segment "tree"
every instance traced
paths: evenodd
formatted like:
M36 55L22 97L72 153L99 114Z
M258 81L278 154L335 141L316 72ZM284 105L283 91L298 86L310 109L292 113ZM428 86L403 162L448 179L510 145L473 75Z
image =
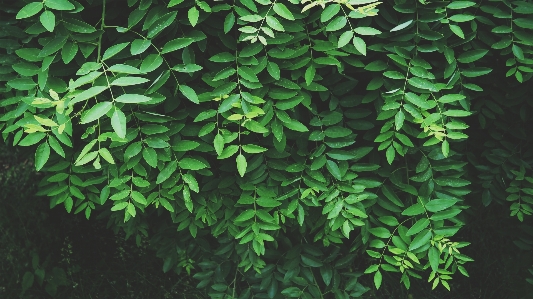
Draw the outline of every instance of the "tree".
M380 288L384 272L394 272L407 289L412 279L428 278L432 286L450 289L449 282L457 272L468 275L464 264L473 260L460 252L468 243L455 240L471 200L482 200L484 204L511 202L510 210L521 221L533 212L530 137L526 130L532 108L527 83L532 77L532 1L448 1L402 0L378 2L371 0L239 0L230 3L182 0L100 1L49 0L2 5L4 17L0 79L5 83L0 120L4 139L18 146L35 147L35 167L47 174L40 184L40 194L50 197L50 208L62 204L68 212L84 213L88 219L94 211L139 240L153 232L152 241L164 263L163 270L194 270L200 288L209 288L212 298L278 298L287 297L320 298L334 294L335 298L356 298L368 290L359 277L372 274L374 287Z

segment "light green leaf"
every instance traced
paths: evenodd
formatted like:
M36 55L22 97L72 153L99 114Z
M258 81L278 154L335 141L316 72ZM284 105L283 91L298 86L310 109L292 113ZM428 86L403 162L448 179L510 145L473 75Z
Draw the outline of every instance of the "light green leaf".
M463 39L465 38L464 32L462 30L460 26L452 24L449 24L449 27L451 31L459 37Z
M358 51L365 56L366 56L367 51L366 50L366 44L362 38L358 37L354 37L353 42L354 45L357 50Z
M158 160L157 155L157 151L156 153L155 149L149 147L145 147L142 151L142 155L147 164L151 166L153 168L157 168Z
M194 42L194 39L190 38L177 38L167 42L163 47L161 53L164 54L172 52L186 47L190 45Z
M141 193L137 191L132 191L130 196L134 201L143 205L146 205L147 203L147 201L144 195Z
M140 77L128 76L126 77L122 77L118 78L111 82L111 85L118 86L127 86L136 85L148 82L150 80Z
M110 111L113 106L114 105L110 102L99 102L82 115L80 123L83 124L89 123L94 121L100 118Z
M453 206L457 201L458 200L450 199L433 199L435 200L430 200L425 206L428 211L433 212L438 212L446 209Z
M368 27L358 27L354 29L354 32L360 35L376 35L381 34L381 31L378 30L374 28Z
M417 249L427 244L430 240L432 236L432 234L430 230L424 230L421 232L414 238L409 246L409 251L412 251Z
M393 146L392 145L388 147L386 151L386 156L387 162L388 162L390 166L394 160L396 152Z
M337 47L340 48L344 47L346 45L350 42L354 35L353 31L347 31L340 35L338 42ZM307 85L309 85L308 83Z
M198 97L196 93L193 89L186 85L181 84L179 87L180 92L188 99L192 102L196 104L199 104L199 101Z
M324 23L330 20L340 12L341 7L339 4L335 3L334 4L330 4L325 7L321 14L320 19L321 22Z
M100 148L99 151L100 156L109 163L111 164L115 164L113 157L107 148Z
M41 11L43 7L43 2L32 2L27 4L17 13L16 18L17 19L21 19L28 18L35 15Z
M380 271L378 270L374 275L374 284L377 290L378 289L379 289L381 285L382 281L382 275Z
M485 56L488 52L488 50L483 49L479 49L477 50L473 50L461 53L457 58L457 62L458 61L462 63L470 63L478 60Z
M117 211L125 209L128 205L128 202L117 202L111 209L111 211Z
M402 212L402 215L409 216L414 216L419 215L424 213L425 211L424 207L419 203L417 203L409 207Z
M428 226L429 226L430 222L427 218L423 217L425 218L420 219L407 231L406 235L409 236L417 234Z
M50 147L48 143L44 142L37 147L35 154L35 166L37 171L41 170L48 160L50 156Z
M152 100L152 98L143 95L137 94L124 94L114 99L116 102L134 104L147 102Z
M169 179L172 174L177 170L178 165L177 161L173 160L174 161L170 161L161 171L157 177L156 182L156 184L160 184Z
M265 20L268 25L269 26L273 29L277 31L284 32L285 30L281 23L275 17L271 16L266 16Z
M230 12L225 18L223 28L224 26L224 33L229 33L233 27L235 23L235 16L233 12Z
M288 20L294 21L295 19L292 13L284 4L277 2L273 5L273 8L274 12L280 16Z
M117 44L110 47L105 51L102 57L102 60L105 60L109 59L117 54L130 44L128 43L130 42L126 42L118 44Z
M40 16L40 21L43 26L47 30L50 32L53 32L55 27L56 22L56 18L53 12L49 10L45 10Z
M111 118L111 124L116 134L121 138L125 138L126 134L126 117L124 113L122 111L115 107L115 110Z
M257 145L249 144L245 144L247 145L242 145L242 150L247 153L253 154L260 153L267 151L268 149Z
M199 10L195 7L197 6L194 6L188 10L188 19L190 24L194 27L198 23L199 15Z
M326 27L326 31L336 31L341 29L345 27L347 23L347 18L344 16L339 16L330 21Z
M393 32L401 30L409 26L413 21L414 20L410 20L408 21L407 21L403 23L396 26L389 31L392 32Z
M136 39L131 43L130 52L133 55L138 55L143 53L149 48L151 44L151 40L145 39Z
M247 163L246 159L243 154L239 154L236 159L237 167L237 169L241 177L244 177L245 172L246 174Z
M188 173L181 176L184 182L188 185L190 189L197 193L199 192L199 186L197 181L195 177Z
M46 7L57 10L71 10L75 9L75 6L67 0L45 0L44 3Z
M199 170L209 167L203 162L202 162L199 160L191 158L184 158L179 161L179 167L183 169L192 170Z

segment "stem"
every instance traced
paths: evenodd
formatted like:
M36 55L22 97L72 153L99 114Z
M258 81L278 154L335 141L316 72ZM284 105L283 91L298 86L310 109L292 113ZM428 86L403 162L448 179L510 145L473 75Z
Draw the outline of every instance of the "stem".
M101 19L100 30L102 30L103 32L105 25L105 16L106 4L106 0L103 0L102 5L102 15ZM101 54L102 42L102 38L103 34L99 36L97 54L97 62L100 62L101 60Z

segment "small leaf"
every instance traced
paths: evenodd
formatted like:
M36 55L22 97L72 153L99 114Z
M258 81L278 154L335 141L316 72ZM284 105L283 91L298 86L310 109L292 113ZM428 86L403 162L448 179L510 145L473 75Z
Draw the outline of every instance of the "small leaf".
M43 7L43 3L41 2L31 2L23 7L17 14L15 19L21 19L28 18L35 15L41 11Z
M269 149L260 146L251 144L246 144L248 145L242 145L242 150L247 153L253 154L260 153L267 151Z
M414 20L410 20L408 21L407 21L403 23L396 26L389 31L391 32L398 31L403 29L409 26L413 21Z
M136 94L122 94L122 95L116 98L115 99L116 102L134 104L147 102L152 100L153 99L144 95Z
M88 110L87 112L82 115L80 124L84 124L92 122L100 118L110 111L113 106L114 105L110 102L99 102Z
M194 27L198 23L199 15L199 10L195 7L197 6L194 6L188 10L188 19L190 24Z
M125 138L126 134L126 117L124 113L116 107L115 110L111 118L111 124L113 129L117 135L121 138Z
M223 28L224 26L224 33L226 34L230 32L230 31L233 27L235 23L235 16L233 12L230 12L225 18Z
M273 10L280 16L288 20L294 21L295 19L293 15L289 9L283 4L278 2L276 2L273 6Z
M188 99L192 102L196 104L199 104L199 101L198 97L196 93L193 89L186 85L181 84L179 87L180 92Z
M379 289L381 285L382 281L382 275L380 271L379 270L375 273L374 278L374 284L377 290L378 289Z
M414 238L409 246L409 251L412 251L417 249L427 244L431 238L432 236L432 234L430 230L424 230L421 232Z
M216 152L218 156L220 156L224 148L224 139L222 135L221 134L217 134L214 139L214 147Z
M365 56L366 56L367 51L366 50L366 44L362 38L358 37L354 37L353 42L354 45L357 50L358 51Z
M176 160L169 162L163 170L161 170L161 171L157 177L156 182L156 184L160 184L167 180L177 169L178 164Z
M46 7L57 10L71 10L75 9L75 6L67 0L45 0L44 3Z
M50 156L50 147L48 143L44 142L37 147L35 155L35 166L37 171L40 171L44 165L45 165L48 160Z
M53 32L55 27L56 22L56 18L53 12L48 10L45 10L40 16L40 21L43 26L47 30L50 32Z
M246 174L247 163L246 159L243 154L239 154L236 159L237 167L237 169L241 177L244 177L245 172Z
M343 33L339 38L337 46L339 48L341 48L348 44L350 42L354 35L353 31L350 30Z

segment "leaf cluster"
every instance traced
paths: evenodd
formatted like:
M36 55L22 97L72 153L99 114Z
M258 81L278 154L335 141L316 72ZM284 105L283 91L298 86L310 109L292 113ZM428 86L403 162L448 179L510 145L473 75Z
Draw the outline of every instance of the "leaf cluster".
M169 228L197 239L178 259L174 243L168 242L157 254L165 260L163 270L191 268L189 255L197 259L198 287L209 289L212 298L323 298L327 293L339 298L356 298L368 290L358 278L372 274L374 287L381 287L384 272L395 273L407 289L412 279L424 279L450 290L449 282L457 272L469 276L464 264L473 260L459 251L469 243L456 241L454 236L465 223L462 215L472 182L483 184L483 202L489 204L494 193L511 201L510 210L521 220L532 212L530 152L525 150L530 138L524 129L531 111L526 82L533 76L532 1L442 2L419 0L373 1L239 0L232 3L183 0L74 1L70 0L50 0L6 5L0 59L1 102L0 125L4 139L17 146L35 148L35 167L45 173L39 193L50 197L50 208L62 204L68 212L83 213L88 219L95 210L132 236L148 235L150 216L169 218ZM468 128L475 125L492 137L488 149L468 145ZM498 137L506 133L516 135L520 146ZM486 159L500 168L497 172L484 164ZM356 265L356 258L364 255L369 260ZM479 176L469 173L469 165L477 169Z

